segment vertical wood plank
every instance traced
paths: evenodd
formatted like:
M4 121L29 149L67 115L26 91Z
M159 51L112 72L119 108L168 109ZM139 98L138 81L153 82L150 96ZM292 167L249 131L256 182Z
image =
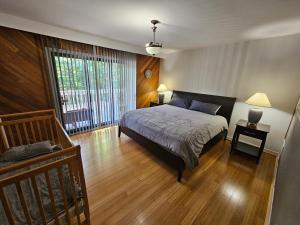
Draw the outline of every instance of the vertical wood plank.
M7 218L10 225L15 225L15 222L10 209L9 204L7 200L5 195L4 194L3 188L0 188L0 197L5 213Z
M42 220L43 224L43 225L47 225L46 218L44 211L42 202L40 196L36 182L35 177L36 176L32 176L31 179L31 180L33 187L34 192L38 205Z
M30 121L30 126L32 134L34 141L35 143L37 141L34 127L33 122Z
M5 127L1 125L0 128L1 137L3 141L4 147L6 149L10 148L9 147L9 145L6 133L4 128ZM1 124L2 120L0 117L0 122Z
M48 122L50 127L50 131L52 144L55 144L55 139L53 131L53 127L51 119L49 119Z
M29 137L26 124L24 121L23 125L23 129L25 134L26 142L27 144L31 144L30 143Z
M45 176L48 189L51 202L51 205L54 218L55 222L56 225L59 225L59 221L58 221L56 209L54 197L52 188L49 175L48 171L45 171Z
M19 181L15 183L17 190L18 194L21 204L26 220L26 221L28 225L32 225L31 217L26 203L22 189Z
M43 140L43 136L42 136L40 124L38 120L36 122L38 130L39 137L39 141L42 141Z
M68 169L70 178L72 197L74 202L75 208L75 212L77 219L78 224L81 224L80 220L80 216L78 204L76 195L76 191L74 179L74 175L73 172L74 174L73 168L71 163L68 163Z
M67 201L66 192L64 185L63 177L61 169L63 168L61 167L59 167L57 168L58 174L60 185L61 192L63 199L64 207L67 219L68 224L71 225L71 222L69 212L68 205ZM72 179L71 177L70 179Z
M82 189L84 205L84 210L86 219L88 224L90 224L90 217L89 206L87 193L85 180L84 178L84 174L83 167L82 163L80 146L78 146L78 149L76 151L77 158L77 162L76 164L78 167L79 174L81 187Z
M16 145L14 137L11 126L9 124L7 127L9 132L10 142L11 140L12 147L16 146Z
M19 124L14 124L16 129L19 142L20 145L23 145L23 142L22 137L20 131Z
M42 120L43 124L44 130L46 137L47 140L50 140L48 132L49 127L47 125L46 120Z

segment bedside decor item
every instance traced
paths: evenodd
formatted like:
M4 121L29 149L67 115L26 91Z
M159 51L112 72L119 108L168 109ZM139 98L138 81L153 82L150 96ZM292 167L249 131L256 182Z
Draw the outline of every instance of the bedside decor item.
M164 100L164 93L162 93L168 91L168 90L165 84L160 84L157 90L158 94L159 92L158 97L158 102L159 104L163 104Z
M162 44L157 42L156 41L155 37L156 29L157 29L156 24L160 23L159 22L158 20L151 20L151 22L153 25L152 29L153 31L153 41L148 43L145 45L146 49L146 52L149 54L154 56L155 55L161 52L162 46Z
M270 101L265 93L256 93L250 97L245 103L256 106L261 107L271 107ZM255 127L256 125L260 120L263 114L263 111L259 108L253 108L249 110L248 115L248 125L252 127Z
M150 69L146 69L144 73L144 76L148 79L150 79L152 75L152 70Z

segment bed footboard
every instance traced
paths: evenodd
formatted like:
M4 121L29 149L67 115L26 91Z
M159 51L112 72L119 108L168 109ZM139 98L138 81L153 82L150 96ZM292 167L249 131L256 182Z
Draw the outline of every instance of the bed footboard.
M160 145L146 138L132 130L126 127L119 126L118 129L118 137L120 137L122 132L143 146L148 150L168 164L177 170L177 181L180 182L184 171L185 169L185 164L183 160L178 156L177 156ZM217 143L220 139L224 138L226 141L228 129L225 129L205 144L203 148L202 153L204 153Z
M120 137L122 132L143 146L153 154L166 163L172 167L177 170L177 181L180 182L184 171L185 169L185 164L183 160L183 159L170 152L166 149L160 145L146 138L132 130L126 127L119 126L118 129L118 136Z

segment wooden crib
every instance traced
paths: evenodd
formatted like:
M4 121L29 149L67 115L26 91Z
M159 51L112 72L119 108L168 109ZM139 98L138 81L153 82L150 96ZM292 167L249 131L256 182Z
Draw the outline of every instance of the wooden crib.
M49 140L52 145L61 145L63 149L58 151L11 164L13 165L5 166L0 168L0 175L10 174L23 168L22 172L7 176L0 180L0 195L1 201L8 223L13 225L16 224L15 212L12 209L10 200L5 194L5 188L11 185L15 186L19 201L27 224L36 224L32 218L29 210L30 206L22 188L21 183L27 180L31 184L41 220L43 225L56 224L90 224L90 218L88 201L80 151L80 146L74 146L56 117L54 110L45 110L32 112L4 115L0 115L0 155L13 147L30 144L42 141ZM44 175L52 210L50 219L46 219L46 211L40 196L39 188L36 181L36 177ZM55 204L54 195L49 177L49 173L55 171L58 177L63 203L63 210L58 211ZM67 195L64 186L62 171L63 167L67 170L69 185L71 192L68 197L72 199L72 205L67 203ZM81 191L78 197L77 189Z

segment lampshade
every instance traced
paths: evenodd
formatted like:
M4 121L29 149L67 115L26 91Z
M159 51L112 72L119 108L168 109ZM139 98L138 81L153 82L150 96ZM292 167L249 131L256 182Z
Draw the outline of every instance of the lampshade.
M162 46L158 45L153 45L155 44L148 43L146 46L146 51L148 54L155 55L160 53L162 48Z
M270 101L269 100L266 94L264 93L256 93L250 97L245 103L252 105L263 107L271 107Z
M168 90L165 84L160 84L157 90L159 92L163 92L168 91Z

